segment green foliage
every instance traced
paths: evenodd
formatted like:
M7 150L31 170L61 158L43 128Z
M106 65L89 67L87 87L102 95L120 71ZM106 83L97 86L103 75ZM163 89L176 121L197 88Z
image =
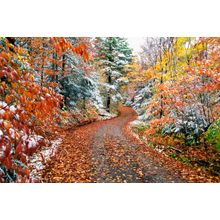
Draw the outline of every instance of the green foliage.
M125 73L125 66L131 62L132 58L132 50L130 49L126 39L118 37L107 37L105 38L96 38L96 45L95 45L98 50L97 64L101 69L103 71L105 82L105 94L107 94L106 101L106 110L110 112L110 110L112 107L112 101L116 103L122 99L121 95L120 94L120 77L122 77Z
M177 155L174 153L173 153L169 155L173 158L177 158Z
M219 151L220 149L220 120L218 120L210 126L205 135L205 139L207 143L212 145L218 149Z
M177 156L177 160L178 160L183 163L186 164L190 163L190 160L187 158L181 155L178 157Z
M146 129L149 128L149 125L144 123L140 123L142 124L138 124L134 126L133 125L133 130L137 133L139 134L143 134Z
M170 157L171 157L185 164L186 164L190 163L190 159L185 157L182 155L177 155L176 153L172 153L171 155L170 153Z
M194 136L188 136L186 140L185 141L185 145L188 146L195 146L199 144L200 142L196 140Z

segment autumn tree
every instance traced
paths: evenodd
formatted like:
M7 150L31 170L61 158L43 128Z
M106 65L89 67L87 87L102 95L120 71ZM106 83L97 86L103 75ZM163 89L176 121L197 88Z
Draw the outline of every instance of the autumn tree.
M218 93L213 79L218 75L213 60L217 59L213 56L213 51L217 50L218 46L216 46L217 41L212 39L178 38L173 38L171 43L164 47L162 43L163 48L156 65L156 82L155 86L156 92L148 109L153 116L153 120L150 121L151 126L148 130L147 135L160 131L165 134L183 135L184 143L199 143L199 138L219 116L213 113L217 110L213 110L219 106L216 102ZM211 46L214 42L215 46Z
M132 105L141 115L145 111L146 117L140 117L148 120L148 129L146 129L146 137L154 141L165 144L170 145L183 141L186 145L191 144L198 144L202 142L206 132L213 128L217 136L218 132L217 126L219 118L219 103L218 99L219 93L218 89L219 85L218 81L219 77L218 63L219 55L219 38L209 38L169 37L167 38L148 38L143 45L142 50L138 58L132 65L128 66L128 78L136 87ZM147 96L144 95L147 90Z
M0 125L0 161L1 177L10 182L15 180L20 181L25 181L29 174L29 171L26 165L29 155L35 151L38 147L43 145L43 137L35 134L39 127L44 128L51 125L56 122L59 109L59 104L61 100L61 96L59 94L55 93L52 87L46 87L35 82L33 70L29 64L28 52L24 49L16 44L12 44L5 38L1 38L0 41L0 98L1 98L0 105L1 118Z
M73 74L72 69L76 69L72 60L74 55L76 60L83 62L88 60L88 54L86 50L86 44L78 40L72 42L71 39L59 38L0 38L0 117L0 175L1 181L18 181L23 182L28 180L29 176L29 170L27 166L28 157L39 148L45 144L44 138L45 132L54 128L59 122L61 113L60 108L68 97L66 94L61 95L66 86L62 79L69 75ZM86 88L85 83L82 87Z

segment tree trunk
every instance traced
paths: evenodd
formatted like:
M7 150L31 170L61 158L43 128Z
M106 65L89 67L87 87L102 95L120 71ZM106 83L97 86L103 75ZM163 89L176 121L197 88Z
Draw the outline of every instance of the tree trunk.
M106 107L107 112L111 113L110 112L111 98L110 90L107 94L107 98ZM112 81L110 73L108 76L108 84L110 84L111 86Z
M57 54L55 53L53 53L52 57L53 59L53 63L54 61L53 66L54 74L52 78L53 78L53 82L54 80L57 84L58 82L58 70L57 72L58 68L56 61L57 63Z
M41 67L41 82L40 80L41 89L41 91L44 83L44 64L45 56L43 52L42 62Z
M106 108L107 112L111 113L110 112L110 108L111 100L110 94L108 94L107 99L107 103Z
M14 47L15 43L15 38L11 37L6 37L6 38L10 44L11 43ZM14 52L14 49L13 48L9 48L10 51Z
M111 113L110 112L111 98L111 91L108 91L107 98L106 108L107 112ZM112 83L111 72L108 72L107 77L107 81L110 86ZM111 54L113 50L112 47L112 46L110 43L109 48ZM112 62L113 62L113 60L110 56L109 58L109 61Z
M65 74L65 54L63 54L62 57L62 74L61 72L62 76L62 78ZM67 98L64 94L63 99L63 101L60 105L61 110L66 104L67 106ZM60 83L63 88L63 85L60 81Z
M62 74L64 77L65 73L65 54L63 54L62 59Z

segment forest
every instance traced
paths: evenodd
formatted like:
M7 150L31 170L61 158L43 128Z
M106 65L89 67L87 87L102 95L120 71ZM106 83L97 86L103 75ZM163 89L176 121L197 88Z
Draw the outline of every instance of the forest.
M138 52L129 43L129 38L117 37L0 37L0 182L33 183L63 182L92 183L123 183L202 182L220 182L220 46L220 37L145 37Z

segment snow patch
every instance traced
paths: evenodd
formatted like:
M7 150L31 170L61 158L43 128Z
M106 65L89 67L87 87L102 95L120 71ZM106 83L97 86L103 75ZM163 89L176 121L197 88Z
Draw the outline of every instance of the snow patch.
M4 151L2 152L6 151L6 146L4 144L1 148L1 151Z
M38 152L32 155L29 160L28 165L31 169L30 178L30 180L35 181L42 181L41 178L42 170L44 169L46 162L48 162L52 156L54 156L56 152L58 146L62 143L62 139L60 137L59 139L51 141L50 144L51 142L50 146L46 147L44 147Z
M2 115L6 112L5 111L4 109L0 109L0 115Z
M0 101L0 107L4 107L3 108L7 107L7 103L3 101Z
M134 137L141 143L142 143L146 144L147 142L146 138L144 136L140 137L134 130L135 127L140 126L144 126L147 124L142 121L137 119L138 120L135 120L129 123L129 127L128 125L129 130Z
M5 154L4 155L4 151L0 151L0 157L1 159L4 158Z
M110 119L116 117L118 116L116 114L112 114L108 112L104 109L99 109L100 120L105 120Z
M10 136L13 138L15 138L15 130L12 128L10 128L9 131Z
M34 135L30 137L29 137L28 141L27 139L28 145L29 150L31 148L35 148L37 146L38 142L42 140L44 138L42 136L38 135Z
M5 173L1 167L0 168L0 176L3 175L5 175Z
M130 123L130 127L135 127L136 126L143 125L145 124L141 121L139 120L135 120Z
M13 104L12 106L9 107L11 108L9 108L11 112L15 113L16 109L17 110Z

